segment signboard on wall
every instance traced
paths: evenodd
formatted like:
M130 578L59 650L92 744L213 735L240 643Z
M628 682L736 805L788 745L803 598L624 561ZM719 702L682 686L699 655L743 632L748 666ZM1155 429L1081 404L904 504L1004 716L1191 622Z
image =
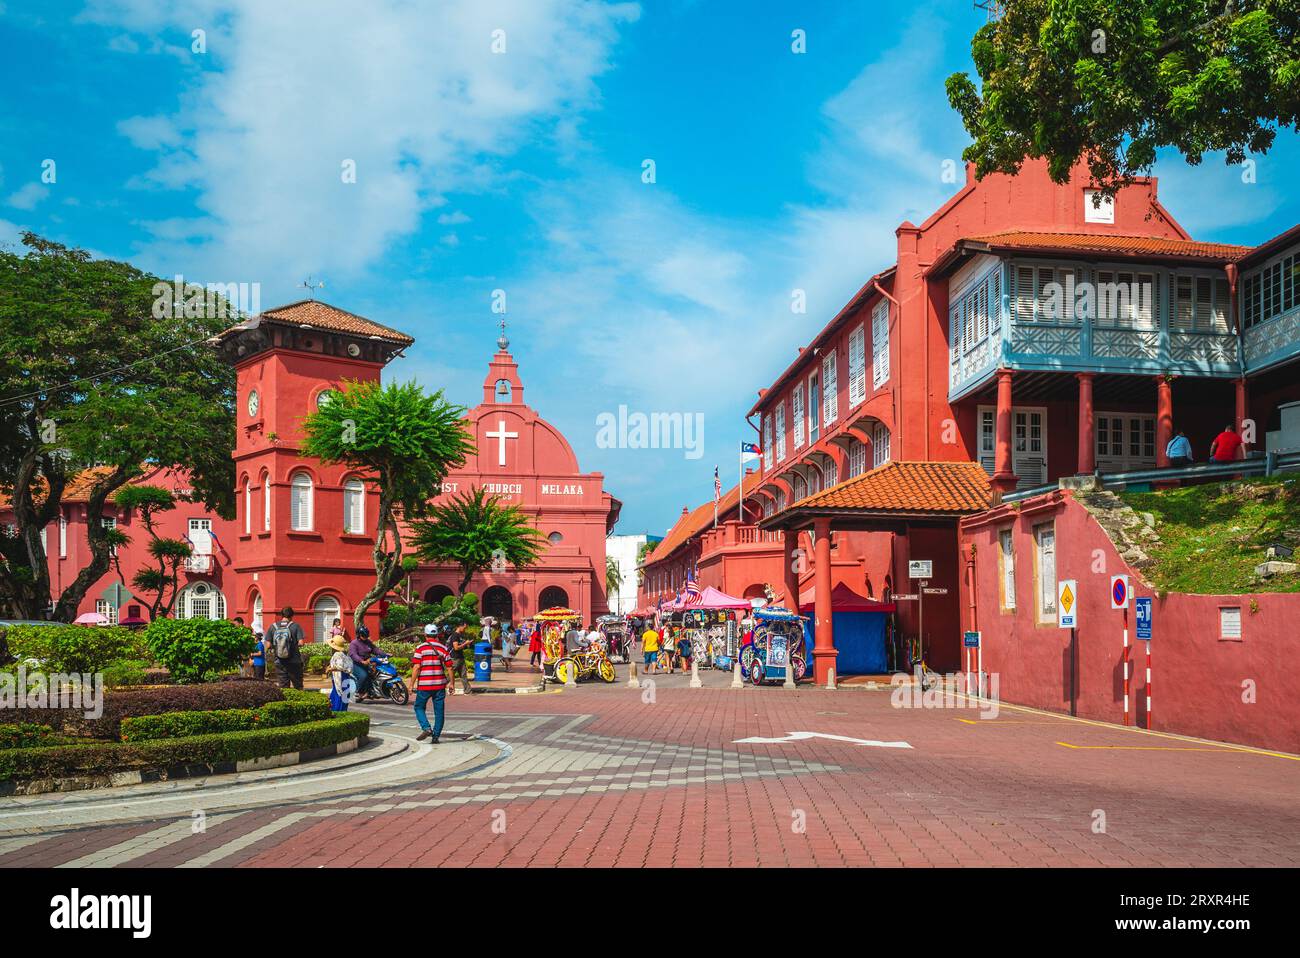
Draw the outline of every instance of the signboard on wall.
M1139 641L1151 641L1152 637L1153 611L1153 600L1149 597L1140 597L1135 599L1136 636Z
M915 579L927 579L932 578L932 560L911 560L908 565L909 573L909 577Z
M1058 628L1078 628L1078 608L1079 602L1077 584L1076 580L1059 580L1058 585L1057 607L1058 613Z

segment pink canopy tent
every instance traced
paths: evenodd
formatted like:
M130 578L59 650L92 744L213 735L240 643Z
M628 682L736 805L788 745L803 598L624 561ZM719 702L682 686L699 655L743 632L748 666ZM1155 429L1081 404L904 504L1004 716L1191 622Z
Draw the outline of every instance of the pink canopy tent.
M732 609L739 610L750 610L753 606L748 599L740 598L729 595L709 585L695 598L679 603L675 601L671 608L675 611L699 609L708 610Z
M859 595L841 581L832 589L831 600L833 612L895 612L897 608L896 603L890 602L886 603ZM801 612L813 612L815 603L815 594L813 588L800 593L799 604Z

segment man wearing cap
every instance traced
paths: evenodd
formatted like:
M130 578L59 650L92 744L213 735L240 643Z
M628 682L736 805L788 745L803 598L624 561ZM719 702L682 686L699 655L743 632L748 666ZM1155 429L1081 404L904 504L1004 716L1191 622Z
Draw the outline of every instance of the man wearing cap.
M412 657L412 685L415 690L414 709L417 721L423 731L416 738L420 741L431 738L433 744L438 744L444 720L446 692L450 679L452 665L451 654L439 637L437 625L429 624L424 629L425 639L414 651ZM431 729L426 711L429 700L434 703L434 722Z

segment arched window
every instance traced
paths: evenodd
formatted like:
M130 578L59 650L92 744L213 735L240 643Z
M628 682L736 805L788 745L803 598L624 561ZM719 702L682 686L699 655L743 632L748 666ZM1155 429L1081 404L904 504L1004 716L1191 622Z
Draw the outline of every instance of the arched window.
M866 444L858 440L854 439L850 447L849 456L849 477L855 477L861 475L866 471L867 451Z
M365 527L365 490L362 481L354 478L344 483L344 532L351 534L363 534Z
M872 427L873 467L879 467L890 461L890 433L888 428L884 423L876 422Z
M176 604L176 617L183 619L195 618L202 619L224 619L226 613L224 596L211 582L199 581L190 584L180 591Z
M272 503L271 478L269 472L263 472L262 477L264 518L263 527L264 531L270 531L271 527Z
M340 604L337 598L329 595L321 595L313 606L314 624L313 642L324 643L328 638L335 619L340 617Z
M793 494L795 501L803 499L808 493L807 484L803 476L796 474L793 479L792 488L793 486Z
M251 628L255 631L264 631L263 626L263 600L260 592L255 594L252 610Z
M246 476L243 481L244 491L243 499L244 517L244 531L245 535L251 534L252 516L251 517L252 501L252 489L251 482Z
M310 475L305 472L301 471L294 474L291 479L291 529L304 531L313 529L313 484Z

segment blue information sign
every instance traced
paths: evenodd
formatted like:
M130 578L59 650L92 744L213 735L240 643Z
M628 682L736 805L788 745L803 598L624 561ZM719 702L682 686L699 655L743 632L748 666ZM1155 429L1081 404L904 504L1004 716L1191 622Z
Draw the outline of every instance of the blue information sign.
M966 648L979 648L980 644L980 632L976 631L965 631L963 638L963 646Z
M1153 608L1152 606L1153 600L1149 597L1144 598L1140 597L1135 599L1136 625L1136 636L1138 641L1150 641L1152 637Z

